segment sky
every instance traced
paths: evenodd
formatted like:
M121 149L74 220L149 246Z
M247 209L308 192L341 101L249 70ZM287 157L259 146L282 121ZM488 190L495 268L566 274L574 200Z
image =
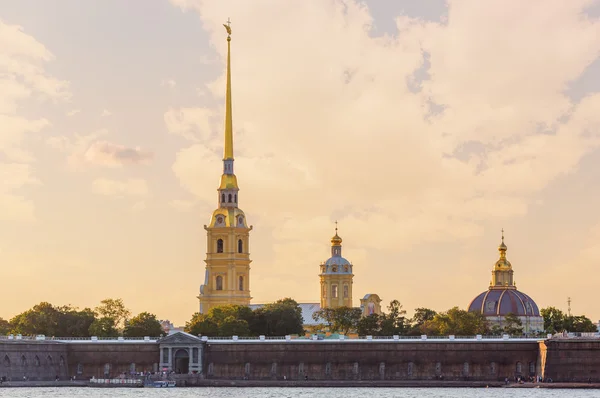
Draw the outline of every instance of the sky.
M517 287L543 307L556 306L566 311L569 296L573 313L600 319L597 303L600 251L600 2L596 0L413 1L409 0L254 0L129 0L0 0L0 259L2 278L0 317L8 319L42 301L93 308L104 298L122 298L133 313L148 311L182 326L198 309L199 285L203 282L206 239L204 228L217 204L217 189L222 169L226 36L222 23L231 18L234 145L240 204L253 228L250 245L253 303L265 303L289 296L300 302L319 302L319 264L329 257L336 219L343 242L343 255L354 263L354 306L367 293L377 293L385 303L397 298L411 314L419 306L443 311L457 305L465 309L473 298L488 287L503 228Z

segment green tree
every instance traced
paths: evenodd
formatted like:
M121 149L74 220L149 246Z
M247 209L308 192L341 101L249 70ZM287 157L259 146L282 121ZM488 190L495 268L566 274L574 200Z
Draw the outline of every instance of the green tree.
M507 334L513 336L523 335L523 328L521 319L516 315L512 313L507 313L504 318L504 324L503 331Z
M255 335L278 336L292 335L296 334L300 335L304 333L302 311L300 307L296 301L290 298L285 298L272 303L266 304L264 307L256 309L253 314L254 318L249 322L251 333Z
M345 335L347 335L350 330L356 330L359 322L362 316L362 312L360 308L344 307L339 307L334 309L333 314L333 331L339 332Z
M144 336L156 337L160 336L163 332L161 325L159 321L154 314L151 314L147 312L142 312L128 321L124 329L123 335L127 337L146 337Z
M402 304L397 300L392 300L387 308L389 312L381 315L381 335L386 336L400 335L404 335L408 328L408 324L407 320L405 316L406 312L403 308Z
M459 307L454 307L445 312L439 313L435 316L433 322L437 327L438 335L474 336L472 335L485 334L489 333L489 325L484 315L479 312L471 312L457 308Z
M250 331L249 326L247 321L242 319L237 319L232 316L229 316L222 321L219 325L218 332L219 336L227 337L232 336L250 336Z
M597 332L597 326L588 318L584 316L567 316L564 320L564 326L567 331L576 333L579 332Z
M564 313L560 310L554 307L547 307L542 309L541 309L540 313L544 320L544 328L546 332L552 334L561 332L565 330L565 317Z
M120 334L114 325L116 324L115 320L109 317L102 317L94 320L89 328L89 333L91 336L104 337L116 337Z
M424 326L428 321L432 321L437 313L436 311L426 308L416 308L413 316L410 321L410 329L407 334L411 335L415 335L428 334L425 331Z
M129 318L131 316L131 312L126 308L122 299L114 299L108 298L101 301L99 306L95 308L95 312L97 313L100 318L113 319L115 323L114 328L118 330L123 330L125 323Z
M199 335L212 337L218 335L219 331L219 326L212 319L208 319L207 315L199 313L195 313L192 317L190 321L186 322L184 330L186 332L197 336Z
M356 329L359 336L369 336L367 335L375 336L380 334L380 315L376 314L372 314L362 318L358 321Z
M11 326L10 322L2 318L0 318L0 335L6 335L10 333L12 327Z
M207 314L203 314L197 313L193 315L191 320L187 322L184 330L189 333L195 335L228 337L233 335L242 336L247 336L251 335L249 326L254 320L255 315L249 307L238 305L224 305L211 308Z
M333 331L334 318L335 312L333 308L322 308L319 310L314 312L312 316L315 322L323 322L326 327L329 331Z
M75 307L68 305L64 306L58 308L60 322L58 326L57 336L70 337L90 337L89 328L95 320L95 313L89 308L84 308L83 310L79 310Z
M12 318L10 322L12 326L12 332L16 334L29 335L36 335L41 334L49 336L57 336L59 327L60 317L59 311L49 303L45 302L41 302L30 309Z

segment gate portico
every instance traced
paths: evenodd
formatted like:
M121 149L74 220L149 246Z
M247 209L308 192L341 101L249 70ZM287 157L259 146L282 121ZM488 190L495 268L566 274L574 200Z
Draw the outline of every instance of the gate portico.
M158 340L160 351L160 370L163 371L185 374L198 373L202 373L202 361L203 343L200 338L184 332L176 332Z

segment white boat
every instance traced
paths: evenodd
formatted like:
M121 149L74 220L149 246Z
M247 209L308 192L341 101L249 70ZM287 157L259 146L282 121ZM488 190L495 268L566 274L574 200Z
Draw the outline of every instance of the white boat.
M151 384L146 385L146 387L159 388L167 388L176 387L176 381L155 381Z

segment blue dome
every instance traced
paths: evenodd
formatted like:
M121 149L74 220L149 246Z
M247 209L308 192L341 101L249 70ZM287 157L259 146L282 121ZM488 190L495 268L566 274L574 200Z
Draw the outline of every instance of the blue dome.
M490 289L476 296L470 304L468 310L481 313L486 316L504 316L509 313L519 316L540 316L539 308L532 298L525 294L515 289Z
M350 265L350 262L346 259L342 257L330 257L325 263L325 265Z

